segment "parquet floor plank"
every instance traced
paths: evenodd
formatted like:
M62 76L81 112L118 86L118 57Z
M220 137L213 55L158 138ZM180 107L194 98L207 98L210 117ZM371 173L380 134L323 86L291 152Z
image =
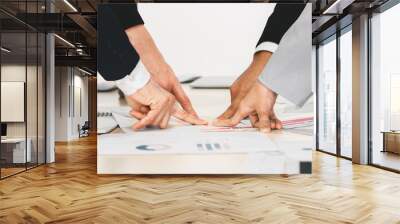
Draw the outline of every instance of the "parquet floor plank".
M348 161L314 151L312 175L176 175L96 175L96 140L94 136L73 142L56 144L56 163L43 166L0 181L0 223L145 223L372 223L400 223L400 175L368 166L355 165Z

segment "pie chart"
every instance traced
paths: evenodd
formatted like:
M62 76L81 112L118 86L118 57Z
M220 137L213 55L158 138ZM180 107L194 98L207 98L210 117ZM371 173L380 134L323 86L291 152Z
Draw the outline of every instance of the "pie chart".
M159 151L166 150L170 148L170 146L161 144L148 144L144 145L140 145L136 146L136 149L146 151Z

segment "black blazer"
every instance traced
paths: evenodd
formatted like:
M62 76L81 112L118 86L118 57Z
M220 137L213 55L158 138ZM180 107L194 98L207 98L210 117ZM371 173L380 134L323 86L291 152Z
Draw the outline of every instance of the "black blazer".
M282 38L287 31L291 26L298 18L300 16L306 5L307 4L287 4L281 3L276 5L273 12L269 18L264 29L262 34L256 46L257 46L264 42L271 42L279 44Z
M97 27L99 35L98 34L97 53L97 67L98 71L106 81L113 81L121 79L130 74L137 64L139 60L139 56L131 44L125 32L127 28L142 24L144 23L137 9L137 5L130 3L124 4L115 3L111 4L100 4L98 7L98 14Z

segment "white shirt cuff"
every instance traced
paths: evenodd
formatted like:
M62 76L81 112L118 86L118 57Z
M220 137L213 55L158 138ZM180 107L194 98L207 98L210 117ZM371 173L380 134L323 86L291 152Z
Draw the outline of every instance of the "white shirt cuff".
M273 42L263 42L257 46L255 50L255 53L261 51L268 51L272 53L273 53L277 50L278 46L279 45Z
M123 78L119 80L115 81L116 84L119 89L123 92L125 96L128 96L133 94L140 89L146 85L150 79L150 75L147 70L141 62L140 60L138 63L131 73Z

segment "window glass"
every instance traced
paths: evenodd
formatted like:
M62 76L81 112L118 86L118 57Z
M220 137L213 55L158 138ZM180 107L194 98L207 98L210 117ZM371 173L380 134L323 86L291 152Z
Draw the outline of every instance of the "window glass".
M326 151L332 153L336 153L336 41L334 37L333 40L319 46L318 51L318 63L319 67L318 76L318 91L319 89L318 98L319 101L318 106L318 117L319 121L318 134L318 145L320 150Z
M340 149L341 151L341 155L347 157L352 158L352 35L351 30L341 35L340 40L340 107L341 135L341 145Z
M29 142L30 152L30 160L27 164L27 167L30 168L37 166L38 152L38 141L37 137L38 127L38 86L38 33L33 29L28 28L27 31L27 91L27 98L26 96L27 106L26 108L27 112L27 141ZM38 4L35 0L34 2L27 2L26 13L38 13ZM32 19L30 20L34 23L38 22Z
M0 149L0 156L1 178L15 174L22 171L26 170L26 162L30 162L30 155L31 151L30 145L30 141L27 141L27 137L25 111L26 82L27 66L26 67L27 55L26 32L23 30L12 30L4 24L0 30L1 60L1 83L0 87L1 93L1 97L0 102L2 134ZM7 18L8 16L0 13L0 17Z
M398 54L400 51L400 33L397 28L400 20L400 4L399 4L382 13L374 15L371 20L372 30L372 62L371 87L372 91L371 98L371 119L372 123L371 127L372 141L372 163L393 169L400 170L400 84L400 66Z
M8 23L0 23L0 37L1 55L0 59L1 77L1 97L0 101L1 121L1 131L2 136L0 148L0 178L6 177L36 166L45 162L45 71L44 67L45 63L45 35L34 28L0 11L0 17ZM45 1L38 1L1 1L0 7L16 14L22 18L25 18L24 12L33 13L43 13Z

